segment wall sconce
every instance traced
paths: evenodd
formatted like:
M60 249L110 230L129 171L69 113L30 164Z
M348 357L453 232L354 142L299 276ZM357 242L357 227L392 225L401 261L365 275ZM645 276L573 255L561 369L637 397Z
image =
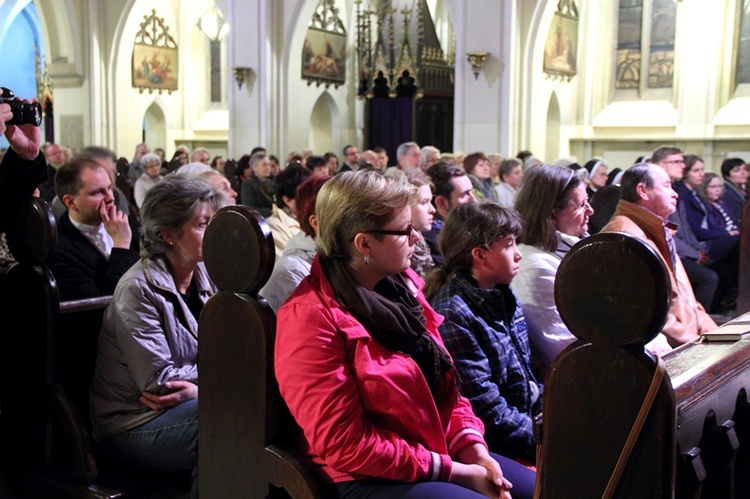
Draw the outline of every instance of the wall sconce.
M244 83L249 76L251 71L251 67L233 67L232 70L236 81L238 85L239 89L241 89Z
M484 66L489 55L489 52L467 52L468 61L472 66L472 71L477 79Z

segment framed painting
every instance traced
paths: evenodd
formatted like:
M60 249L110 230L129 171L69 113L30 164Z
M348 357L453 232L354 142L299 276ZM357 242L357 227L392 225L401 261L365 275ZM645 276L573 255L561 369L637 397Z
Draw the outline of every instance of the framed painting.
M547 38L545 46L544 61L543 71L547 74L551 76L569 80L577 74L577 56L578 20L570 17L555 13Z
M133 51L132 66L132 86L143 89L172 91L178 89L178 52L177 48L139 44L135 43Z
M321 83L339 85L345 83L346 57L346 35L308 27L303 47L302 60L302 78L320 85Z

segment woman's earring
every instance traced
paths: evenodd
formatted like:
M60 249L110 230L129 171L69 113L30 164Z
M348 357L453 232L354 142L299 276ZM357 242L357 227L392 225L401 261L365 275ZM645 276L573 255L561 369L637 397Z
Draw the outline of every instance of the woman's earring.
M369 256L367 255L364 256L364 261L365 265L369 265Z

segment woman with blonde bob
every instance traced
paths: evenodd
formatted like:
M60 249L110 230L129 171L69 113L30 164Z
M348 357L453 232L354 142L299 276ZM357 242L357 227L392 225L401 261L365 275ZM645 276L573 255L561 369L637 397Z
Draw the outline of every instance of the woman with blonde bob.
M488 452L481 421L473 414L469 402L458 394L456 370L436 331L443 318L432 309L421 292L423 280L409 268L415 240L410 204L418 190L407 182L371 171L340 173L321 188L316 202L318 254L308 275L278 312L275 369L281 393L303 433L299 447L328 483L326 497L347 498L371 497L448 498L510 497L511 484L505 476L529 469Z

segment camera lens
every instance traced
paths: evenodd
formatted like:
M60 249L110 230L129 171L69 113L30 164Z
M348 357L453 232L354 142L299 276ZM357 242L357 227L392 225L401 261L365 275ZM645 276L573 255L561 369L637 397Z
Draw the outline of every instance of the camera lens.
M42 111L41 106L38 102L26 103L16 100L7 102L11 107L13 118L6 124L13 125L20 125L31 124L35 126L40 126L42 121Z

